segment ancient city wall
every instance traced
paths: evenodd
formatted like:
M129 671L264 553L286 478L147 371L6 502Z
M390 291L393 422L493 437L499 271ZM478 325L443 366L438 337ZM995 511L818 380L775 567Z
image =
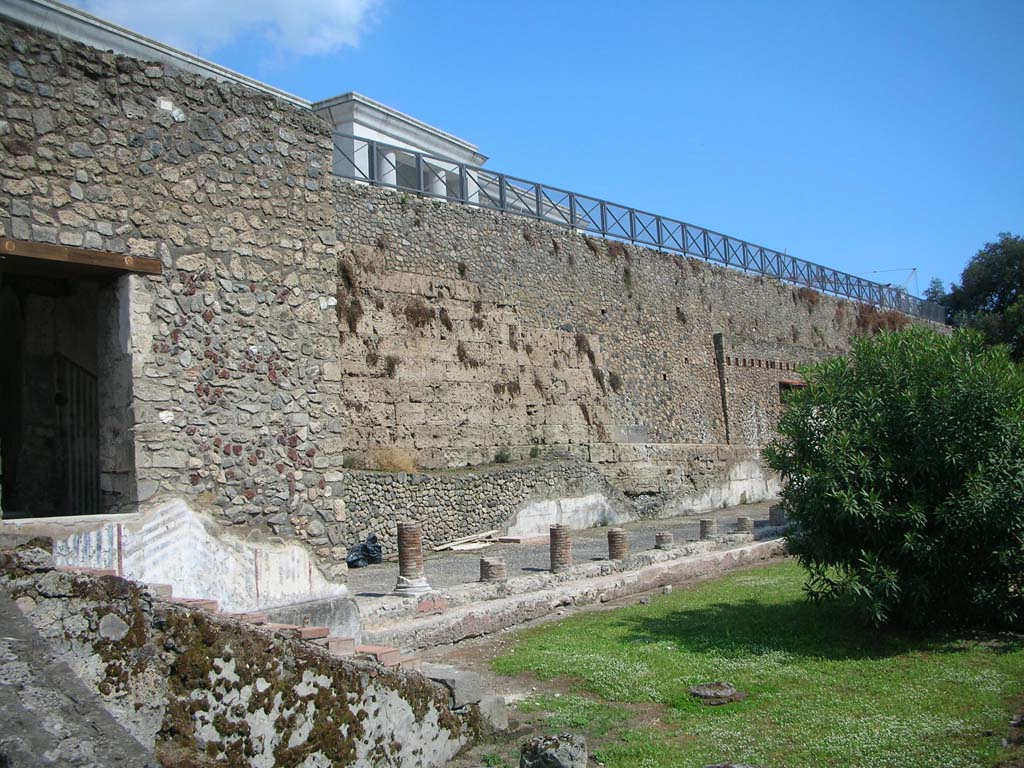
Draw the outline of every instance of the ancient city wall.
M0 26L1 145L0 231L4 236L160 258L163 275L121 277L131 308L120 334L131 353L132 380L128 440L133 440L135 482L125 504L177 493L214 512L224 524L265 524L288 535L295 515L333 520L333 502L325 496L324 470L342 465L339 437L344 422L339 393L339 351L333 302L336 271L334 215L329 184L331 143L327 126L307 111L250 90L99 51L7 24Z
M878 321L848 302L685 258L589 237L555 225L332 179L330 129L309 111L265 94L107 53L6 24L0 26L0 234L17 239L85 247L160 259L163 275L120 277L109 337L124 342L114 352L131 358L125 421L107 438L112 456L127 447L121 503L126 507L179 495L228 526L255 526L307 542L335 577L347 546L371 530L388 537L400 517L421 519L430 542L511 524L527 505L600 492L620 515L684 512L762 498L775 489L758 460L778 415L780 383L798 378L796 365L844 350L851 335ZM497 461L535 461L502 477L507 497L467 496L456 471ZM403 494L380 504L384 473L408 465L441 472L406 472L398 482Z

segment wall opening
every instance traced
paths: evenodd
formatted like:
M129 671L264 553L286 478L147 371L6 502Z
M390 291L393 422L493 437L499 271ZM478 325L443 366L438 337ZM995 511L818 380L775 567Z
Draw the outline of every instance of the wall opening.
M134 443L132 435L130 339L127 326L131 276L123 274L97 274L43 261L4 259L0 263L0 411L0 509L4 518L30 518L93 514L116 511L121 505L135 501Z

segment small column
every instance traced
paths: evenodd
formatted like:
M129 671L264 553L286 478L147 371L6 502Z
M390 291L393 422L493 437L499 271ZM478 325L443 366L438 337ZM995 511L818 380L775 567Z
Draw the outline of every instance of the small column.
M752 518L748 516L738 516L737 521L737 532L744 533L753 533L754 527Z
M378 153L377 162L377 176L380 183L394 186L397 182L397 156L395 150L384 149L380 149Z
M571 538L569 526L561 524L550 526L550 568L552 572L557 573L565 570L572 566Z
M395 594L408 595L417 595L432 591L425 577L423 553L422 548L422 531L419 523L411 522L399 522L398 527L399 573L395 590Z
M660 531L655 533L655 548L661 550L666 550L672 548L674 544L674 537L672 533L668 531Z
M700 519L700 540L707 540L717 537L718 531L717 521L713 519Z
M492 558L482 557L480 560L480 582L499 582L507 580L507 568L504 559L500 558Z
M627 534L625 530L620 528L611 528L607 533L608 543L609 559L620 561L625 559L629 553L629 543Z
M787 517L782 504L774 504L769 509L769 519L770 525L778 527L787 525Z

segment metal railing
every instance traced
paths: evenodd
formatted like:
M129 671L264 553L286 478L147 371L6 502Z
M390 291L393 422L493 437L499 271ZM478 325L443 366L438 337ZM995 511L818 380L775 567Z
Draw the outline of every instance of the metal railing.
M878 283L674 219L452 160L346 134L334 135L334 173L340 177L551 222L585 232L707 260L853 300L914 315L937 322L945 323L945 310L941 305L915 297L898 287Z

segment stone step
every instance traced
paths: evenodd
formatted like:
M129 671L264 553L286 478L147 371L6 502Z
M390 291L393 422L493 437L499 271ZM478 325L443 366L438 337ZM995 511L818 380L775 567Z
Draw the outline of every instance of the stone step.
M338 656L350 656L354 654L356 645L354 638L346 638L334 636L328 636L326 637L313 639L310 642L326 649L331 655Z
M324 626L302 626L299 630L299 638L306 640L311 640L326 639L330 632L329 628Z
M147 583L145 586L148 591L153 595L165 599L171 599L173 596L173 589L171 584L157 584Z
M117 570L113 569L95 568L63 565L57 567L57 570L95 576L118 576Z
M262 625L265 629L291 637L298 637L301 628L299 625L268 622Z
M172 597L171 601L191 608L213 612L217 612L219 607L218 602L214 600L203 599L199 598L192 598Z
M395 666L399 664L402 656L400 649L388 646L366 645L359 645L354 648L355 653L361 655L370 656L380 664L387 667Z

